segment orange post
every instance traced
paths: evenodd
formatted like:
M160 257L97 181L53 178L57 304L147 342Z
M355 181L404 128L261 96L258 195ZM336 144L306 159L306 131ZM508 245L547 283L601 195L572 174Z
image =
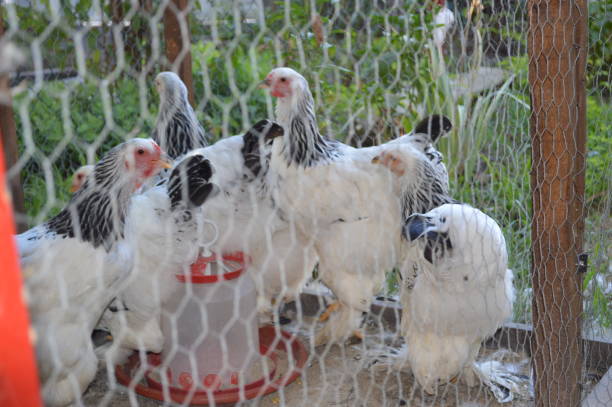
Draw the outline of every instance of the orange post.
M38 378L30 334L30 327L27 312L22 294L22 284L17 253L13 237L15 230L6 181L3 148L0 142L0 316L0 406L7 407L37 407L42 405L40 395Z

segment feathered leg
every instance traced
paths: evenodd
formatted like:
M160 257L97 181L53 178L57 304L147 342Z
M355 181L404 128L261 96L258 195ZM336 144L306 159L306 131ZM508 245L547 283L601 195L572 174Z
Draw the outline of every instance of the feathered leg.
M42 395L46 405L53 406L63 406L71 403L78 399L95 377L98 363L89 334L82 326L74 325L55 325L55 329L40 330L36 350L38 359L52 362L43 366L39 366L41 378L43 382Z
M467 365L463 369L460 375L460 379L469 387L473 387L479 384L479 378L474 369L474 363L479 352L481 344L479 340L473 344L470 350L470 354Z
M337 311L331 314L327 322L317 334L314 341L316 347L329 342L334 343L341 343L348 338L358 330L361 320L362 311L351 307L340 302Z

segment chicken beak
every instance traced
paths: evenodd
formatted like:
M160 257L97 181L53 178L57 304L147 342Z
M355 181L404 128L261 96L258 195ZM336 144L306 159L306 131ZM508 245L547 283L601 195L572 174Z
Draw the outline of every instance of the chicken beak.
M426 233L427 227L429 226L427 220L423 215L419 214L413 214L407 218L405 225L403 229L403 234L406 239L410 241L415 241Z
M77 185L73 184L72 186L71 184L70 191L71 193L75 193L79 188Z
M154 164L161 168L168 169L172 168L172 164L169 159L169 158L164 155L159 159L153 161Z
M261 83L257 86L261 89L266 89L270 88L271 84L271 81L267 78L260 82Z
M372 164L376 164L380 163L380 156L377 156L373 158L371 162Z

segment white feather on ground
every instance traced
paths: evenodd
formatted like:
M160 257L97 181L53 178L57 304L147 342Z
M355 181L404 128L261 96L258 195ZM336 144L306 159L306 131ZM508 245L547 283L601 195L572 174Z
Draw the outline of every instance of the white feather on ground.
M407 343L407 360L418 382L429 393L435 393L438 384L446 382L459 375L469 386L477 383L473 365L483 340L492 335L511 315L514 296L512 272L507 269L507 255L504 237L498 225L494 220L477 209L461 204L445 204L422 215L414 214L407 218L403 234L412 244L405 242L412 259L418 258L416 277L413 288L402 290L402 301L403 311L401 329ZM402 269L402 275L412 274L413 270L411 265L409 270Z

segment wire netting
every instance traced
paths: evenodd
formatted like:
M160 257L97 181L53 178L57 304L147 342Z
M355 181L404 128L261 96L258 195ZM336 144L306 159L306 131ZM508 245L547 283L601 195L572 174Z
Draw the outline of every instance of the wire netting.
M338 1L304 0L42 1L18 0L1 2L0 68L2 104L13 107L0 113L16 220L23 232L54 217L71 201L73 176L80 166L95 164L118 144L136 137L160 137L160 120L169 82L156 83L160 71L176 71L187 87L188 99L212 149L202 153L214 170L200 209L154 205L166 198L166 184L147 183L131 197L123 239L137 242L124 273L109 284L106 260L80 258L78 244L33 266L22 256L23 273L34 328L41 383L47 404L64 397L85 405L153 405L184 404L235 386L260 380L264 387L280 380L270 395L242 388L231 396L245 405L460 405L464 403L532 405L541 387L534 388L529 336L532 322L554 325L547 310L578 302L584 311L572 315L574 334L599 342L612 342L611 135L611 4L604 0L588 1L589 25L580 29L580 13L565 16L559 2L515 0ZM309 163L279 148L270 125L252 127L265 118L284 127L283 143L301 132L278 106L284 97L270 73L275 67L290 67L303 76L309 88L320 134L364 150L348 150L329 142L329 155ZM86 360L93 351L95 377L84 378L76 364L68 368L61 342L66 315L83 308L96 323L74 323L88 338L74 348L73 358ZM573 380L586 396L609 367L592 358L588 346L582 356L586 362ZM430 122L420 140L413 131L418 123L435 113L449 119L453 128L437 140ZM239 278L198 286L191 264L197 260L205 273L246 271ZM81 296L77 276L91 273L102 307ZM535 318L532 272L551 293ZM557 68L551 61L586 35L590 53L583 48ZM236 145L230 136L248 133L255 136L256 167L248 165L246 137ZM178 189L191 198L190 168L175 173ZM581 57L586 59L584 102L580 102L580 73L575 73ZM136 384L157 390L164 402L138 395ZM564 111L573 102L586 104L585 124L579 110ZM453 200L469 205L449 210L434 209ZM408 134L411 151L391 141ZM549 27L558 44L539 42ZM574 251L564 256L552 249L566 243ZM568 88L545 88L567 76ZM304 151L317 150L317 138L304 142ZM588 266L580 268L576 255L588 253ZM307 354L303 362L292 338L297 338ZM586 128L586 145L581 147L580 128ZM126 388L116 371L133 381ZM548 2L551 13L535 15ZM52 307L64 310L49 317ZM124 356L136 350L129 364ZM288 384L292 372L300 377Z

